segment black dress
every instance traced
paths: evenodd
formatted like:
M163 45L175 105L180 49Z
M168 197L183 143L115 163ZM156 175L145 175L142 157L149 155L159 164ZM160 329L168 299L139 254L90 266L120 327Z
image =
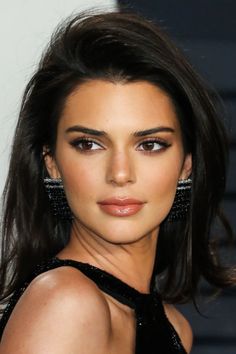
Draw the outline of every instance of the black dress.
M70 266L78 269L89 278L96 283L101 290L113 297L120 302L135 310L136 318L136 333L135 354L187 354L177 333L172 325L166 317L163 305L160 297L156 291L149 294L141 293L119 279L107 272L89 264L71 260L62 260L55 257L48 262L37 267L28 281L19 289L14 293L5 310L0 322L0 339L2 336L3 331L13 309L19 298L22 294L33 278L42 273L51 269L63 266Z

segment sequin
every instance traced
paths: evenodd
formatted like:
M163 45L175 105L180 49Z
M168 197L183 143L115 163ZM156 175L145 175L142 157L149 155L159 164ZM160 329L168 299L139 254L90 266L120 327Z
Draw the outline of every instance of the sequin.
M37 266L29 279L19 289L15 291L4 311L3 315L0 321L0 339L8 320L18 300L32 280L38 275L51 269L63 266L70 266L78 269L98 285L100 289L122 303L134 309L136 317L136 333L135 354L186 354L180 338L166 316L160 295L154 290L150 293L142 293L138 291L106 271L86 263L70 260L62 260L54 257L47 262Z

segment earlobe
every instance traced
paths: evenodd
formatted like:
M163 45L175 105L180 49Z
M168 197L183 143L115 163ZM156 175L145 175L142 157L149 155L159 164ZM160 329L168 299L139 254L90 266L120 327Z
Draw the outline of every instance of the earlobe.
M43 156L45 164L46 170L47 168L48 173L51 178L60 178L60 174L54 157L51 154L47 148L44 148L43 151Z

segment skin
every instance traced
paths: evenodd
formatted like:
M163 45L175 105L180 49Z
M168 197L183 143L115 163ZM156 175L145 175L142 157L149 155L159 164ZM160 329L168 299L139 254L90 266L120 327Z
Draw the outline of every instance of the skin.
M88 263L105 270L141 292L149 292L151 278L160 224L171 209L179 179L187 179L191 172L191 155L184 155L180 126L171 100L162 90L151 84L143 81L132 83L114 83L98 80L92 80L81 85L68 97L58 125L55 156L46 155L45 164L52 178L61 177L70 207L74 215L74 220L69 244L58 254L59 258L69 258ZM97 353L130 354L134 352L135 330L135 318L133 310L103 292L89 279L77 270L67 267L49 271L34 279L18 303L9 321L4 334L0 353L13 354L16 350L20 354L36 353L81 354ZM111 216L103 212L97 203L105 198L125 196L138 199L145 202L144 207L136 214L124 217ZM190 326L186 319L171 305L164 305L168 317L176 329L187 351L191 351L192 335ZM94 136L77 131L74 127L79 125L106 132L107 136ZM150 129L155 127L166 129L141 137L134 137L133 132ZM81 136L89 138L92 142L80 143ZM157 139L152 143L146 141Z

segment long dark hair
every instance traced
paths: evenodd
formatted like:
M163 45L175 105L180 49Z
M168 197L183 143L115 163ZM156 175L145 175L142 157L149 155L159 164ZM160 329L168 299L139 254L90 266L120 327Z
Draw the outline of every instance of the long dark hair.
M37 264L46 261L65 247L69 240L71 224L61 221L53 217L44 188L43 178L46 174L43 156L43 146L48 146L53 155L56 139L57 126L66 98L80 84L89 80L98 79L124 83L145 80L163 89L171 98L175 106L182 130L185 152L191 152L193 158L191 207L187 220L172 224L166 221L162 222L158 243L157 254L152 281L159 277L162 285L159 290L164 300L174 303L188 300L194 298L199 280L202 277L215 286L221 288L235 283L235 273L230 269L222 267L211 244L211 225L217 217L221 218L219 206L224 194L228 153L226 134L216 108L215 94L205 86L202 80L193 70L182 54L156 24L130 10L115 11L95 13L91 11L82 12L60 25L54 34L40 62L37 70L26 87L15 134L8 176L3 196L2 242L0 279L1 287L1 302L5 303L15 289L25 281Z

